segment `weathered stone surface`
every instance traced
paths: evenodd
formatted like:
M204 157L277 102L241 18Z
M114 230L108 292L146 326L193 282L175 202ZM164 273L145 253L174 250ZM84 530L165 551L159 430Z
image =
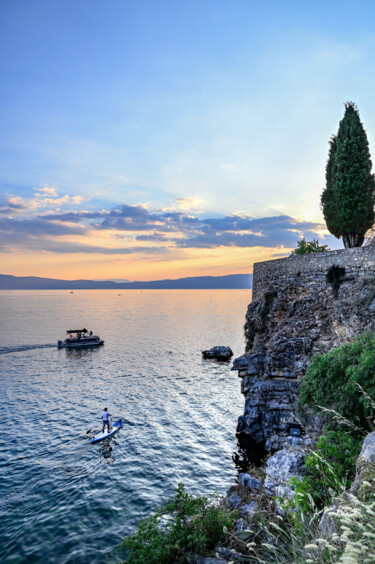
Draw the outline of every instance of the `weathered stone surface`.
M242 502L237 502L242 518L252 520L243 508L264 495L293 497L295 493L290 483L291 478L303 475L305 458L315 443L327 418L326 414L316 413L310 408L298 409L299 382L304 376L314 354L327 352L365 331L375 332L375 244L364 248L346 250L265 262L254 265L253 301L247 309L245 331L248 352L234 361L233 370L237 370L241 381L241 390L245 397L244 413L238 420L237 433L247 435L253 454L259 459L263 453L272 453L266 464L266 476L261 490L251 490ZM353 487L359 487L361 470L375 461L375 434L367 438L357 466L357 477ZM335 264L345 268L345 276L339 289L336 300L333 296L332 287L326 281L327 270ZM290 436L291 423L301 424L301 436ZM328 512L322 522L322 528L328 532L333 527ZM243 485L249 479L245 476L242 480Z
M202 356L203 354L204 358L220 360L229 360L233 355L233 353L230 347L224 346L216 346L212 348L211 349L202 351Z
M239 483L244 486L250 489L259 490L262 488L262 484L260 480L257 479L246 473L240 473L239 476Z
M344 249L322 253L314 253L302 255L295 255L288 258L278 259L254 264L253 283L253 300L258 301L266 290L275 288L297 278L307 287L322 287L326 282L325 276L327 271L331 266L336 265L345 268L345 280L350 280L359 277L370 277L375 275L375 245L369 245L357 248Z
M375 431L367 435L363 443L362 448L356 463L356 474L355 479L351 487L352 491L356 492L360 486L362 480L362 476L365 470L371 465L375 465Z
M187 558L187 564L223 564L223 562L227 562L228 561L221 558L218 558L206 557L199 555L189 555Z
M264 483L264 488L267 493L281 497L285 495L291 498L295 493L289 483L291 478L302 475L304 471L304 463L306 455L306 450L296 447L288 447L276 452L273 456L269 458L266 464L266 477Z
M247 530L249 527L249 523L242 518L239 518L235 523L235 527L236 531L240 531Z
M375 432L371 432L373 433L368 434L365 439L362 446L361 452L358 458L357 463L357 467L361 467L365 464L371 463L375 463Z
M324 509L319 525L321 532L323 537L328 538L334 534L339 532L338 530L332 514L336 511L337 507L329 507Z
M241 513L242 517L248 521L252 521L251 520L257 512L259 507L259 504L254 500L249 503L242 506L241 509Z
M226 560L231 561L244 561L245 556L241 554L232 549L231 549L224 547L217 546L215 549L218 555Z
M231 509L237 508L242 502L242 498L238 493L229 491L226 497L226 500L227 506Z
M254 269L253 301L248 307L245 330L249 352L234 361L233 370L237 370L242 380L241 390L245 397L245 409L238 421L237 432L246 434L268 453L280 450L286 444L301 445L314 443L321 431L325 418L307 409L301 414L297 407L299 388L299 382L304 376L315 352L324 353L366 331L375 331L375 310L370 308L375 301L375 244L364 249L337 251L311 257L295 257L255 264ZM338 293L338 299L333 298L332 287L326 282L326 272L333 263L346 268L346 275ZM286 424L298 420L302 422L307 434L299 439L289 437Z

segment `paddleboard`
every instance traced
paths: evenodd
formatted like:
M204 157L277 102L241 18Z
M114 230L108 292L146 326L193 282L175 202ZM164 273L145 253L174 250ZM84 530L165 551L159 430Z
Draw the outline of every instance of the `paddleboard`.
M113 425L109 432L107 430L107 426L105 432L101 432L91 439L91 443L96 443L113 435L122 427L122 421L121 419L117 421L113 424Z

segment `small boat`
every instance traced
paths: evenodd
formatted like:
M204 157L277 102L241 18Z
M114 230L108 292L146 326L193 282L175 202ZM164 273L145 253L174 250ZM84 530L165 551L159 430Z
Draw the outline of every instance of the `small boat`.
M92 331L88 332L86 328L79 330L67 330L65 334L70 335L63 341L59 340L57 344L58 348L67 348L71 349L76 348L99 346L104 344L104 340L100 339L98 335L93 335Z
M101 432L91 439L91 443L96 443L109 437L110 437L115 434L115 432L119 430L122 426L122 420L120 419L114 423L110 431Z

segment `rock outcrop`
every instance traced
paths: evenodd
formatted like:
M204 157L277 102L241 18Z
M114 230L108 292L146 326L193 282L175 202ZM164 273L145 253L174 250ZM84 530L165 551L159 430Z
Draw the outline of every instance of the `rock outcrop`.
M362 502L367 498L372 501L373 497L375 477L375 432L371 432L366 437L363 443L361 451L357 459L356 466L356 475L350 489L338 497L334 499L332 505L324 509L319 525L323 536L328 538L335 534L340 536L340 529L337 518L337 512L341 510L344 515L346 515L345 506L350 505L355 507L358 503L358 496Z
M297 409L299 382L304 375L314 353L326 353L334 347L352 339L360 333L375 330L375 316L371 308L375 295L375 279L352 279L342 282L337 299L333 299L332 290L328 282L325 288L310 286L297 277L294 282L272 292L272 298L265 293L263 299L251 303L248 309L245 328L248 350L246 354L234 361L233 370L238 370L242 383L241 389L245 397L245 412L239 419L237 431L251 436L258 445L263 445L266 452L274 452L286 445L287 431L287 424L298 420L306 430L306 439L315 438L320 429L321 418L306 414L303 420Z
M233 352L230 347L226 346L215 346L208 350L201 351L204 358L211 359L215 359L220 361L224 361L229 360L233 356Z
M368 475L370 474L373 480L375 477L375 432L371 432L371 433L367 435L363 443L362 448L357 460L356 465L356 474L355 479L351 487L351 491L357 494L360 489L362 485L364 480L368 480Z
M328 258L320 263L325 272L297 271L298 262L295 258L261 264L266 266L264 281L255 275L254 301L248 306L245 329L247 353L234 361L233 370L237 370L242 381L241 390L245 397L245 410L238 422L237 433L251 438L255 449L266 454L277 454L268 460L264 488L271 493L284 493L291 475L297 475L303 467L304 457L321 432L324 418L306 409L303 413L298 410L299 381L304 376L314 353L324 353L366 331L375 331L375 266L372 271L367 264L348 268L340 267L337 288L327 281L333 279L334 265L329 266L329 253L324 253ZM272 279L272 263L276 263L276 275L282 261L288 273ZM353 262L362 257L359 252L352 253L343 251ZM293 270L288 265L288 260L293 262ZM375 265L375 247L372 251ZM296 424L292 432L290 423ZM367 260L369 251L365 250ZM277 452L284 448L283 454ZM331 268L331 275L326 275Z

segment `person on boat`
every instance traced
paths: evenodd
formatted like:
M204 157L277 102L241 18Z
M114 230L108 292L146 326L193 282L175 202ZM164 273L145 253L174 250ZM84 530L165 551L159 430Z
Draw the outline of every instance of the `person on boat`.
M108 428L108 432L110 432L110 415L107 409L107 407L105 407L103 412L102 415L103 423L103 427L102 432L104 433L106 425Z

